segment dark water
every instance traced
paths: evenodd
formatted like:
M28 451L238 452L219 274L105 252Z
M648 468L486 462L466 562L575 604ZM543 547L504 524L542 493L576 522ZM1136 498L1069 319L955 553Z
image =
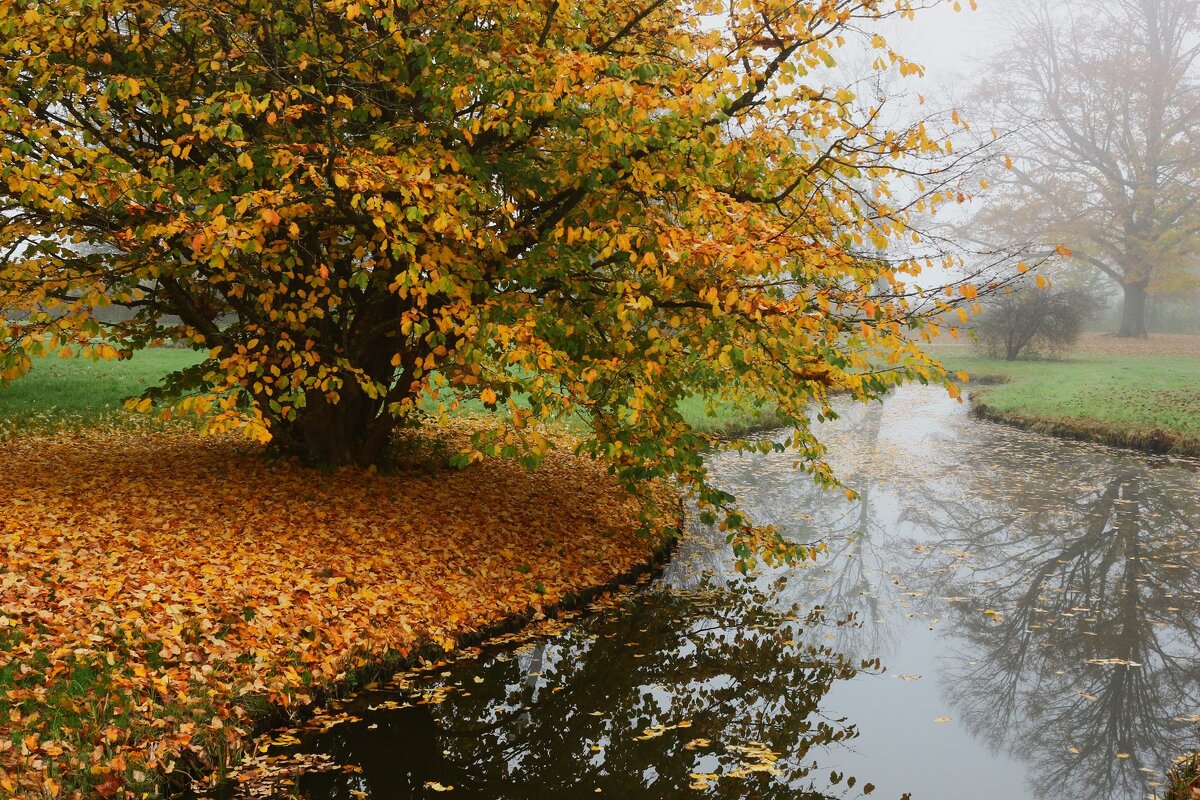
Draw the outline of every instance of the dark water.
M278 737L261 769L276 779L242 783L242 793L330 800L436 797L485 798L850 798L863 796L925 800L1135 800L1149 796L1173 757L1200 744L1200 488L1195 462L1150 458L1035 436L968 419L964 409L936 390L908 389L873 407L850 407L824 430L839 474L861 494L857 501L815 489L785 455L723 454L712 458L712 472L737 493L757 520L773 523L799 541L826 541L830 554L810 566L737 575L720 534L696 529L658 582L638 596L548 636L364 693L313 730ZM298 762L317 768L298 776Z

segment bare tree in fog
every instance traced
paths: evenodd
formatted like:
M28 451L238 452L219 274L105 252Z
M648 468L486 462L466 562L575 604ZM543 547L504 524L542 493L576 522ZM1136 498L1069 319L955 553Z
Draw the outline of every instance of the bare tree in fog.
M1074 258L1102 272L1122 288L1125 299L1119 336L1146 337L1147 290L1165 275L1186 271L1195 261L1200 230L1200 0L1031 0L1005 12L1011 24L1010 36L989 73L989 87L980 97L987 110L974 116L981 122L991 121L995 130L1007 134L1012 168L998 171L999 199L973 221L985 235L1070 243Z

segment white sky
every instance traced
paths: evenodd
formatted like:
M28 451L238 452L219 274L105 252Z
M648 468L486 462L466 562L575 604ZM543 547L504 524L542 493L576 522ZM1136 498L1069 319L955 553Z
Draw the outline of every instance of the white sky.
M962 0L963 11L954 12L952 0L944 0L941 6L917 12L914 21L896 20L885 22L882 32L894 50L925 67L926 71L924 78L899 79L890 87L899 93L897 110L901 116L923 117L972 105L971 93L984 76L985 64L1007 36L1004 21L1004 8L1010 9L1023 0L977 0L977 10L970 10L968 0ZM978 196L965 207L944 206L936 221L942 224L962 222L973 210L974 204L986 201L984 197ZM952 281L955 276L937 267L925 272L919 282L928 287ZM913 104L915 94L924 95L926 104L919 108Z
M948 106L953 97L961 94L982 70L983 62L1004 36L1003 23L1004 9L1012 7L1017 0L977 0L978 11L971 11L966 0L962 0L964 8L961 12L954 12L949 1L938 7L918 12L914 21L891 21L885 34L895 50L926 67L926 78L912 82L919 92Z

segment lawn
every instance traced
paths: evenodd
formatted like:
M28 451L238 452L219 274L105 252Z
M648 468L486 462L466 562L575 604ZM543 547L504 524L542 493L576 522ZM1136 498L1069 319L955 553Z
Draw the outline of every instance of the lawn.
M1157 430L1184 440L1200 440L1200 359L1185 355L1106 354L1092 352L1066 355L1060 360L1006 361L983 356L964 346L936 346L931 349L953 371L966 371L974 383L968 387L976 399L1001 416L1015 415L1033 420L1109 430L1133 443ZM1008 382L992 383L997 378Z
M79 358L64 359L53 357L37 359L28 375L0 390L0 425L10 430L43 429L50 427L88 425L122 412L122 401L156 383L166 374L198 362L203 355L189 349L159 348L138 352L129 360L96 362Z
M935 345L931 349L953 371L966 371L975 382L967 388L996 412L1039 418L1096 422L1134 431L1164 430L1200 438L1200 359L1186 355L1107 354L1092 352L1069 355L1060 360L1005 361L984 356L963 345ZM190 350L162 348L144 351L125 361L107 362L52 358L38 359L29 375L0 391L0 426L13 430L92 424L108 416L123 415L122 400L157 382L164 374L196 362L201 356ZM727 436L772 426L777 422L769 409L761 413L743 409L730 402L717 402L715 416L707 415L704 399L695 397L683 400L680 407L686 420L702 433ZM467 415L486 413L482 403L468 399L458 410ZM582 426L577 420L566 420L566 427L579 432ZM997 376L1009 382L999 385L986 383Z
M16 432L91 425L105 419L129 418L121 405L123 400L158 382L165 374L198 362L203 355L192 350L168 348L139 351L130 360L93 362L83 359L39 358L28 375L0 391L0 431ZM715 416L708 416L703 398L691 397L681 402L680 407L685 419L700 433L717 436L734 436L779 425L770 409L759 412L743 409L730 402L720 401L715 406ZM471 399L463 401L456 412L461 416L486 415L488 410L481 401ZM564 427L575 433L583 433L583 423L577 418L564 420Z

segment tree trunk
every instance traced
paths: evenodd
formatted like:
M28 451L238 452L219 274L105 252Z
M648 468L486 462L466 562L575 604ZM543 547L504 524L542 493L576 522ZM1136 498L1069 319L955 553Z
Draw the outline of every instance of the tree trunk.
M307 391L304 406L296 409L296 416L289 420L273 420L271 424L272 448L282 454L296 457L305 465L318 468L379 465L385 461L392 434L401 422L388 412L388 406L407 397L396 395L398 374L392 358L396 351L395 332L390 330L373 337L368 332L384 320L398 318L400 311L394 307L394 298L388 297L382 305L359 310L358 324L367 331L356 329L351 332L352 346L325 358L331 362L341 355L380 387L393 387L389 394L371 397L351 375L345 375L337 392L337 402L331 402L321 390ZM402 373L411 375L414 365L428 353L427 349L419 348L404 352ZM411 380L400 385L411 387Z
M296 419L276 422L272 425L272 449L282 454L298 457L304 465L316 467L367 466L381 463L386 455L386 449L397 422L384 408L381 401L373 400L361 392L356 385L343 385L337 404L330 403L321 392L309 392L306 407L297 410Z
M1139 281L1122 284L1124 295L1121 326L1117 336L1124 338L1147 338L1146 315L1148 281Z

